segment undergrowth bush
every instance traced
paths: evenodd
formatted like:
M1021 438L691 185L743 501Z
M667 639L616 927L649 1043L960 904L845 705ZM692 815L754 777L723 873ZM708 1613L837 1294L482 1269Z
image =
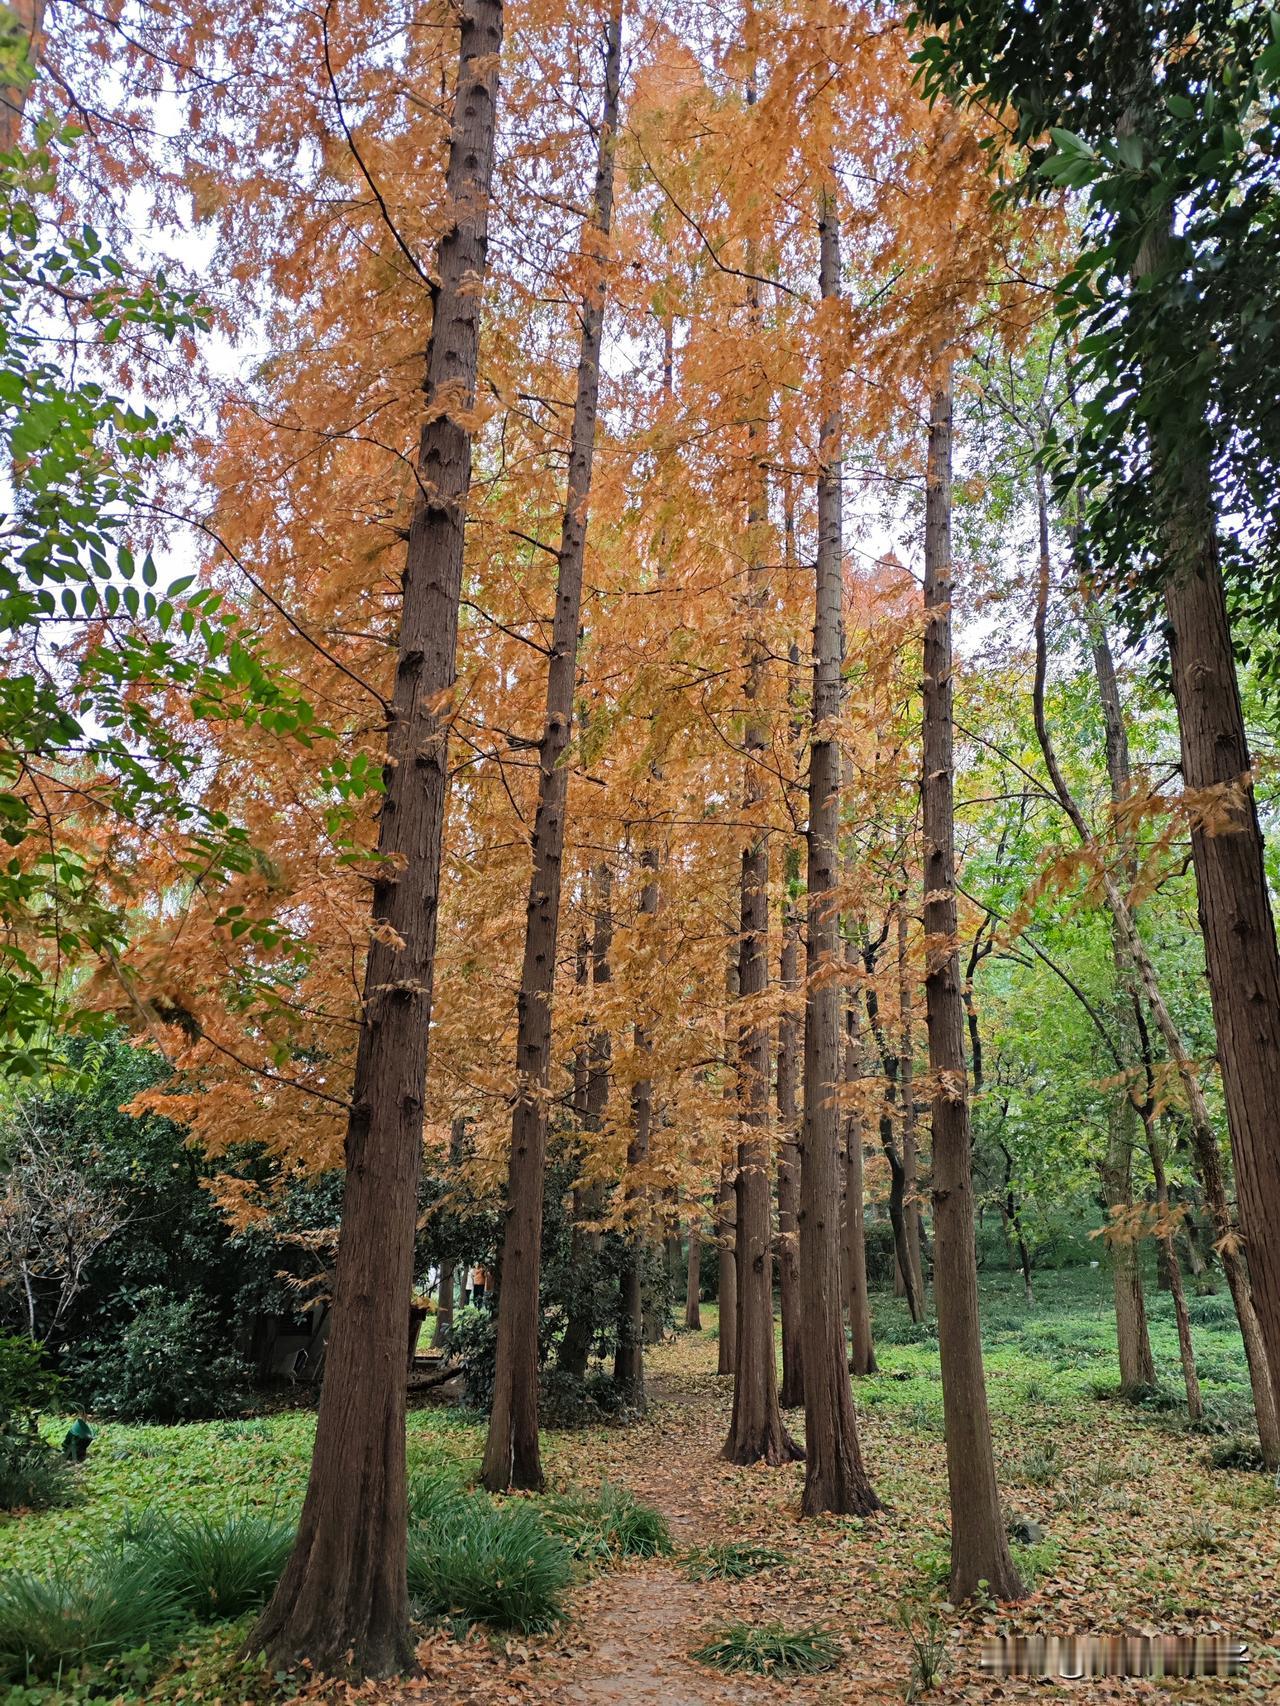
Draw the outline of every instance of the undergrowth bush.
M658 1511L638 1500L629 1490L604 1483L597 1496L576 1493L550 1497L544 1506L547 1526L565 1542L579 1562L606 1564L625 1556L653 1557L671 1551L671 1538L666 1522Z
M495 1505L486 1495L455 1490L440 1494L427 1519L409 1530L408 1585L417 1616L424 1618L447 1618L462 1626L476 1622L524 1633L548 1629L559 1619L572 1574L572 1557L564 1541L548 1530L536 1506L525 1501Z
M48 1445L36 1434L0 1430L0 1509L8 1511L38 1511L61 1507L72 1503L77 1491L73 1473L60 1453Z
M144 1293L137 1313L124 1330L81 1352L72 1364L72 1378L92 1410L130 1422L170 1423L227 1416L244 1406L248 1372L241 1360L228 1350L217 1348L223 1332L213 1312L197 1298L176 1298L157 1286Z
M691 1551L684 1560L684 1573L688 1579L698 1581L721 1579L736 1580L780 1566L786 1562L786 1555L773 1549L737 1542L729 1542Z

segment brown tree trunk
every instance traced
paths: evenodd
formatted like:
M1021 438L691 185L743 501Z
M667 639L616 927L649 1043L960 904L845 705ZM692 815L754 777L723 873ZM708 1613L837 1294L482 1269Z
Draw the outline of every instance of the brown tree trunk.
M701 1274L701 1223L691 1220L688 1231L688 1247L686 1277L685 1325L688 1330L701 1332L700 1295Z
M431 1341L433 1348L447 1347L453 1322L455 1281L453 1260L442 1260L439 1269L436 1317ZM456 1174L462 1163L466 1136L466 1116L456 1116L451 1123L450 1141L448 1154L451 1173Z
M926 492L924 606L923 763L924 920L926 961L926 1008L932 1099L935 1292L940 1350L951 1517L951 1601L971 1598L983 1581L997 1599L1019 1598L1024 1590L1010 1556L996 1480L980 1336L963 1006L957 938L953 786L951 489L952 381L949 366L936 377L931 397Z
M861 1111L852 1100L844 1117L842 1149L845 1167L843 1186L844 1240L842 1269L850 1339L849 1369L856 1376L871 1375L878 1371L873 1342L866 1259L864 1187L864 1138ZM843 1078L847 1094L864 1076L863 1048L858 1026L858 1000L854 981L861 956L852 931L847 932L844 951L850 975L844 1003ZM846 780L851 767L846 756L844 768Z
M734 1374L737 1342L736 1172L730 1149L727 1144L722 1159L716 1199L716 1234L718 1253L718 1374ZM725 1049L725 1099L736 1104L737 1094L736 1075L731 1068L731 1030L739 983L738 956L732 955L726 970Z
M799 1234L806 1439L802 1514L837 1513L867 1515L880 1508L862 1461L845 1349L840 1272L840 1112L842 987L835 974L841 962L838 880L841 747L839 729L843 648L842 427L837 378L825 371L817 499L818 516L809 769L807 888L808 904ZM833 195L825 190L820 203L820 285L824 301L838 298L840 285L839 228Z
M644 1360L645 1326L642 1287L642 1277L645 1227L638 1223L638 1207L645 1194L634 1182L634 1173L648 1162L652 1117L652 1080L646 1076L635 1083L632 1101L633 1128L627 1156L628 1180L625 1193L629 1217L624 1232L624 1253L620 1283L620 1302L614 1368L614 1383L626 1390L633 1404L644 1405ZM640 858L646 874L638 910L638 919L649 920L656 918L659 902L656 852L647 848ZM638 1024L633 1029L637 1055L646 1057L652 1048L646 1028Z
M914 1084L914 1029L910 966L908 954L908 922L905 889L896 906L896 936L900 1010L899 1091L901 1115L906 1245L911 1264L912 1286L907 1289L904 1277L904 1292L914 1291L922 1306L926 1295L922 1256L921 1219L918 1197L918 1170L917 1129Z
M779 1019L777 1055L777 1103L779 1120L778 1203L780 1290L782 1337L782 1382L779 1401L783 1408L798 1408L803 1402L803 1387L798 1235L799 1195L797 1077L799 1050L797 1021L794 1012L788 1007ZM783 938L779 979L790 998L799 990L799 921L789 895L784 901Z
M592 1032L586 1049L579 1052L581 1066L575 1075L575 1110L588 1143L601 1131L608 1102L611 1064L611 1041L608 1029L598 1023ZM609 865L601 860L592 872L593 914L589 952L579 952L579 981L585 981L588 964L593 989L605 989L611 981L612 917L612 875ZM557 1357L557 1365L580 1380L585 1377L598 1322L595 1286L587 1284L576 1287ZM600 1252L602 1239L598 1226L604 1208L602 1184L594 1180L574 1192L574 1224L571 1240L571 1252L585 1273Z
M885 1082L885 1092L878 1120L881 1146L890 1168L889 1216L893 1231L897 1271L912 1320L918 1323L923 1317L923 1297L909 1253L908 1211L906 1205L906 1173L895 1135L895 1120L900 1062L896 1049L891 1046L881 1021L878 995L872 981L879 951L868 939L864 949L864 961L868 975L863 991L869 1026L880 1056Z
M411 1296L442 838L448 778L446 702L454 684L465 509L471 479L471 435L464 422L474 403L481 294L477 286L485 277L496 98L503 20L501 0L467 0L461 15L458 74L447 175L447 202L453 221L437 247L432 325L426 358L426 415L418 455L418 489L406 555L394 691L390 713L369 951L346 1146L346 1172L333 1312L310 1474L296 1542L274 1594L245 1644L279 1670L306 1663L316 1671L357 1677L393 1675L413 1665L406 1576L405 1324ZM457 418L440 405L457 397Z
M1149 1153L1153 1168L1157 1208L1161 1224L1160 1242L1164 1250L1177 1327L1181 1363L1189 1418L1193 1421L1203 1418L1204 1410L1196 1366L1180 1265L1170 1213L1170 1204L1161 1143L1155 1125L1154 1085L1150 1077L1151 1060L1148 1051L1147 1058L1149 1091L1144 1118Z
M543 736L540 743L538 800L532 842L533 860L518 1011L517 1076L502 1253L494 1398L480 1479L490 1491L542 1486L538 1436L538 1369L539 1279L552 1014L569 769L563 761L571 738L588 510L595 448L606 282L603 266L586 288L580 312L581 333L566 503L563 515ZM605 82L589 239L583 244L589 262L599 262L610 233L621 64L621 0L614 0L605 30Z
M1156 1384L1144 1299L1139 1245L1123 1225L1132 1219L1132 1155L1138 1108L1131 1088L1121 1091L1110 1108L1108 1147L1100 1169L1105 1199L1115 1232L1107 1241L1111 1264L1121 1391L1129 1395ZM1088 825L1061 773L1044 711L1047 664L1046 623L1050 576L1049 520L1044 475L1036 471L1039 542L1039 567L1035 625L1035 672L1033 688L1033 714L1038 740L1054 791L1084 845L1092 843ZM1105 864L1102 879L1111 917L1116 986L1114 1034L1121 1039L1133 1040L1133 942L1135 935L1125 900ZM1107 729L1107 758L1114 803L1119 804L1129 791L1127 735L1109 722ZM1120 1046L1116 1058L1122 1074L1136 1064L1136 1048Z

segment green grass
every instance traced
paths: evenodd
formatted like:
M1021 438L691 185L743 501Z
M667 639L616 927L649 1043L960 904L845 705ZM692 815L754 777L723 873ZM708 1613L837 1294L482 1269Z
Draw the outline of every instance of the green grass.
M698 1581L721 1579L735 1580L776 1568L786 1563L786 1555L779 1551L750 1544L730 1542L690 1551L684 1561L684 1573L688 1579Z
M576 1559L587 1564L606 1566L627 1556L654 1557L671 1551L671 1536L661 1513L637 1500L630 1491L605 1482L598 1494L574 1493L549 1497L543 1507L548 1526L566 1542Z
M549 1530L541 1512L532 1501L509 1501L498 1505L478 1491L442 1497L427 1519L410 1529L408 1557L409 1592L418 1617L447 1620L456 1626L483 1623L495 1629L529 1633L551 1628L562 1614L564 1596L572 1579L572 1557L566 1543Z

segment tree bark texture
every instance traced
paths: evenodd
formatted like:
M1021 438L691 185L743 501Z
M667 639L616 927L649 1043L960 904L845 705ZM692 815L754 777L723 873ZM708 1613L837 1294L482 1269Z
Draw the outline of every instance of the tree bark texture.
M862 1460L845 1349L840 1270L840 1114L842 983L838 892L841 759L839 728L843 652L842 431L837 379L825 372L817 496L818 520L811 709L807 851L808 908L799 1234L806 1441L802 1514L836 1513L866 1515L880 1508ZM820 209L820 286L824 301L838 298L840 288L839 231L833 196L824 192Z
M461 11L458 71L447 174L452 222L438 244L424 387L425 411L417 461L418 487L407 548L371 911L373 932L366 962L361 1019L345 1153L346 1171L333 1312L310 1474L296 1541L275 1592L246 1643L278 1669L308 1662L316 1671L357 1677L393 1675L413 1665L406 1576L405 1333L412 1285L443 824L447 791L448 697L453 687L472 448L466 413L474 408L503 14L501 0L467 0Z
M612 220L615 143L620 91L622 21L620 0L615 0L605 27L605 70L592 213L582 246L600 270L587 285L580 310L581 332L566 499L562 523L544 729L539 748L539 789L532 843L533 860L517 1021L517 1076L501 1262L495 1390L481 1477L489 1491L542 1486L538 1438L538 1342L540 1258L554 982L569 771L564 761L571 736L589 503L595 448L606 288L605 256Z
M778 1178L778 1238L782 1340L782 1380L779 1402L784 1409L799 1407L803 1402L803 1382L798 1234L799 1188L797 1071L800 1054L797 1019L793 1011L787 1009L779 1019L777 1053L777 1103L779 1123ZM790 996L799 991L799 922L789 894L784 901L783 936L779 979Z
M955 881L951 610L952 377L947 367L935 379L931 396L926 488L924 605L923 760L924 919L926 963L926 1013L932 1095L934 1264L951 1514L951 1600L956 1603L971 1597L983 1580L997 1599L1019 1598L1024 1590L1010 1557L996 1478L980 1337L969 1113Z

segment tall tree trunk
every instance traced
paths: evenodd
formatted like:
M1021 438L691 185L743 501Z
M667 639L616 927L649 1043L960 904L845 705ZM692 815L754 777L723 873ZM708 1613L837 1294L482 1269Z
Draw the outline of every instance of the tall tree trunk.
M1000 1145L1005 1164L1004 1182L1005 1198L1003 1211L1007 1228L1015 1243L1019 1267L1023 1278L1025 1299L1029 1307L1034 1305L1031 1261L1016 1195L1013 1185L1013 1157L1007 1146L1002 1141Z
M806 1440L802 1515L830 1512L864 1515L881 1508L862 1461L845 1350L840 1271L840 1111L842 987L835 975L841 959L838 870L841 745L839 727L843 657L842 424L836 376L824 370L817 497L818 515L810 743L807 882L808 898L803 1113L799 1218ZM824 189L819 214L821 294L826 302L838 298L840 287L839 225L833 194Z
M852 1374L862 1376L878 1372L873 1343L866 1256L864 1188L864 1137L861 1110L851 1097L844 1117L842 1149L845 1166L843 1189L844 1225L843 1278L850 1339L849 1367ZM847 929L844 950L849 973L844 1002L843 1075L846 1097L865 1077L863 1046L859 1031L856 977L863 958L855 936L862 928ZM844 777L847 783L852 766L846 754L844 762Z
M777 1102L779 1121L778 1184L778 1216L781 1321L782 1325L782 1382L779 1401L783 1408L798 1408L803 1402L803 1377L798 1236L799 1195L797 1073L799 1054L798 1024L794 1011L787 1007L779 1020L777 1054ZM790 1000L799 989L799 920L789 893L784 899L783 939L780 968L781 983Z
M638 1223L637 1208L645 1193L633 1183L636 1170L648 1164L653 1102L652 1080L646 1076L635 1082L632 1101L633 1130L627 1153L628 1180L625 1193L630 1218L624 1230L624 1253L620 1283L620 1303L614 1369L614 1383L627 1390L634 1404L644 1405L644 1352L645 1332L642 1280L645 1227ZM656 917L660 900L657 877L658 855L648 848L640 856L645 875L637 917L648 922ZM638 1023L633 1030L637 1055L647 1058L652 1046L647 1030Z
M954 865L951 500L952 378L949 365L935 377L931 398L926 487L923 775L924 907L927 1032L932 1079L934 1267L951 1514L951 1600L957 1603L972 1596L983 1581L998 1599L1020 1598L1024 1590L1010 1557L996 1479L980 1337L969 1113Z
M904 1292L914 1291L922 1305L925 1297L920 1208L917 1198L918 1186L917 1128L914 1083L914 1030L910 964L908 952L908 918L906 900L906 879L904 871L904 891L896 906L896 941L899 984L900 1042L899 1094L901 1114L906 1234L906 1244L911 1266L912 1285L908 1289L904 1276Z
M1172 1220L1162 1143L1156 1125L1156 1096L1152 1054L1149 1037L1144 1027L1141 1040L1147 1084L1143 1115L1148 1151L1152 1165L1160 1227L1158 1238L1165 1255L1169 1288L1173 1301L1189 1420L1201 1420L1204 1412L1175 1237L1175 1226Z
M686 1277L685 1327L692 1331L701 1331L700 1296L701 1274L701 1222L691 1219L688 1230L688 1245Z
M1100 1168L1105 1198L1116 1234L1107 1240L1111 1264L1121 1391L1129 1395L1156 1383L1144 1300L1139 1246L1124 1227L1132 1218L1132 1160L1135 1130L1140 1111L1131 1084L1113 1102L1109 1115L1108 1148ZM1045 704L1047 665L1046 623L1051 569L1048 508L1043 472L1036 473L1039 544L1039 564L1035 627L1035 672L1033 688L1033 713L1037 737L1054 792L1084 845L1092 844L1090 829L1061 772L1047 722ZM1134 941L1136 936L1124 897L1104 862L1103 884L1111 919L1116 984L1115 1035L1133 1044ZM1129 791L1127 738L1122 727L1107 729L1107 758L1114 803L1119 804ZM1136 1047L1121 1045L1116 1056L1122 1075L1136 1066Z
M539 1282L552 1014L569 769L563 761L571 738L588 510L595 447L606 286L602 255L610 234L621 65L621 0L614 0L605 28L605 80L589 238L584 243L586 258L600 268L584 292L567 495L562 524L544 730L539 749L539 790L532 844L533 860L518 1011L517 1075L501 1264L494 1398L481 1476L489 1491L542 1486L538 1436L538 1367Z
M900 1062L896 1048L892 1046L881 1021L878 996L873 980L879 948L866 937L863 956L867 974L863 992L869 1026L880 1056L885 1082L885 1092L878 1120L881 1146L890 1167L889 1215L893 1233L897 1270L912 1320L918 1323L923 1317L923 1297L909 1253L908 1213L906 1203L906 1170L894 1136Z
M716 1232L718 1256L718 1374L734 1374L737 1345L736 1171L730 1145L726 1145L722 1158L716 1198ZM736 1104L738 1094L735 1073L731 1067L733 1013L738 993L739 968L736 955L732 955L726 969L725 1050L725 1099Z
M447 1348L453 1323L455 1282L454 1265L452 1259L440 1262L437 1295L437 1311L431 1343L434 1348ZM449 1154L450 1169L455 1175L462 1164L466 1137L466 1117L459 1115L451 1123Z
M601 1131L608 1102L611 1065L611 1039L608 1029L598 1021L591 1033L579 1073L575 1077L575 1110L588 1143ZM599 861L592 872L593 912L589 953L579 951L579 981L584 980L589 965L593 990L606 989L611 980L611 954L613 934L612 873L607 861ZM585 1377L598 1322L595 1283L577 1285L557 1356L558 1366L580 1380ZM574 1193L574 1224L571 1240L572 1255L581 1272L593 1276L602 1241L599 1223L604 1206L602 1185L595 1179Z
M457 82L447 174L447 202L454 220L439 242L425 383L426 415L418 452L418 484L404 572L395 684L390 712L370 941L345 1155L346 1169L333 1313L310 1473L297 1538L274 1595L245 1644L281 1670L306 1662L318 1672L364 1677L396 1674L413 1664L406 1577L405 1330L411 1298L442 837L447 789L447 699L453 687L471 451L468 411L473 409L493 158L494 125L503 19L501 0L468 0L462 9Z

